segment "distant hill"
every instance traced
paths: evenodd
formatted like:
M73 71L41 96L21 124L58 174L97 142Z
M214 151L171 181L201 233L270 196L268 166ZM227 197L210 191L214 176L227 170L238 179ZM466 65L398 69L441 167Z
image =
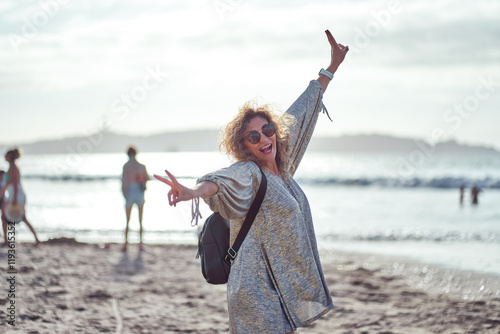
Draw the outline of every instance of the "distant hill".
M218 132L214 130L199 130L195 131L173 132L144 136L132 136L107 132L85 137L75 137L56 140L48 140L25 144L19 144L24 154L50 154L79 152L80 153L97 153L124 152L127 146L134 144L141 152L214 151L218 149ZM465 145L452 141L441 142L431 148L425 141L406 138L402 138L384 135L346 135L339 137L326 137L314 136L309 147L309 151L346 152L410 152L414 150L430 151L440 153L445 152L476 153L500 153L500 152L490 147ZM5 152L11 145L0 145L1 152Z
M475 146L460 144L453 140L438 143L433 147L424 141L415 139L396 137L385 135L347 135L339 137L313 137L310 144L309 149L316 151L331 151L354 152L406 152L416 150L421 150L425 152L429 150L440 153L448 152L473 153L500 153L500 152L491 147L479 146Z
M74 137L56 140L51 140L41 141L29 144L19 145L22 149L23 153L30 154L47 154L70 153L76 152L83 153L98 153L125 152L127 147L132 144L136 146L140 152L162 152L166 151L170 152L181 151L213 151L217 149L217 132L213 130L201 130L199 131L173 132L158 134L147 136L133 136L108 132L103 132L85 137ZM0 146L4 151L10 146Z

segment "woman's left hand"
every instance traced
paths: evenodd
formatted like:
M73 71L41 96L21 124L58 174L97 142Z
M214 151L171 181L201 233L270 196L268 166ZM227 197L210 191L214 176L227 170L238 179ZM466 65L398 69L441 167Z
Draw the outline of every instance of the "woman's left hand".
M341 44L338 44L333 36L329 30L324 31L326 34L331 47L331 61L329 67L326 69L332 73L336 73L335 72L340 65L344 60L346 55L349 50L349 47Z

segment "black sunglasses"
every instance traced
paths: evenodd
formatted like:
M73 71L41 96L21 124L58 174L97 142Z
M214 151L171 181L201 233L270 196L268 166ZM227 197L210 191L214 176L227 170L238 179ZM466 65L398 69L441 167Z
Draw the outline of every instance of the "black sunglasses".
M255 130L249 132L245 137L251 144L255 144L259 143L261 139L261 135L260 132L269 138L273 136L274 135L276 131L275 127L273 123L269 123L262 126L261 131L259 132Z

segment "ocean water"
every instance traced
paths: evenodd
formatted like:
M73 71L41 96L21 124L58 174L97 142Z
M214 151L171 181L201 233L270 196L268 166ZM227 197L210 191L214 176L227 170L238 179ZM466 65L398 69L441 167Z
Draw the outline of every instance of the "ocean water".
M401 153L321 153L309 152L304 158L295 177L308 196L312 210L319 247L397 256L453 268L500 275L500 154L477 155L437 154L418 159ZM121 168L128 158L123 154L100 154L78 155L25 155L19 161L27 199L27 215L42 240L63 236L75 238L79 241L97 243L122 242L125 223L124 201L120 182ZM197 243L197 228L191 227L191 203L181 203L175 208L168 206L167 193L168 187L154 179L148 185L144 215L145 241L149 243ZM193 185L198 177L231 163L226 157L217 153L141 153L137 158L147 166L149 174L163 174L166 167L186 185ZM133 208L129 238L132 242L138 242L138 227L137 210ZM475 183L483 189L477 207L470 204L470 188ZM32 242L33 237L25 225L19 224L17 230L19 241ZM458 187L463 184L467 187L464 204L460 204ZM208 207L202 203L201 211L204 218L210 214ZM2 161L0 169L6 169L7 165Z

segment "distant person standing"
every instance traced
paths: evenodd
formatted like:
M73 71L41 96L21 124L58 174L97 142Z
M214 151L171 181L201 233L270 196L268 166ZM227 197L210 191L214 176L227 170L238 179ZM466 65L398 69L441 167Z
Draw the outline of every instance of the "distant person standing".
M146 189L146 184L150 179L145 166L136 160L137 150L132 145L128 149L127 153L129 157L129 161L123 166L122 183L122 191L126 201L126 218L125 241L123 248L123 251L127 251L128 243L128 236L130 216L133 204L136 204L139 212L140 236L140 251L144 250L142 241L143 229L142 221L144 201L144 193Z
M460 192L459 203L462 205L464 201L465 186L463 185L461 185L459 190Z
M482 192L482 189L481 189L475 185L471 188L471 204L476 205L478 204L478 197L480 192Z
M7 227L8 223L16 223L24 221L33 234L35 238L36 245L38 245L40 242L34 229L27 219L25 211L26 197L20 181L21 177L19 169L15 162L20 156L20 151L16 148L8 151L5 156L6 161L9 163L9 168L7 172L3 174L4 185L0 190L0 198L5 195L2 205L2 221L4 236L4 245L8 245L7 232Z

